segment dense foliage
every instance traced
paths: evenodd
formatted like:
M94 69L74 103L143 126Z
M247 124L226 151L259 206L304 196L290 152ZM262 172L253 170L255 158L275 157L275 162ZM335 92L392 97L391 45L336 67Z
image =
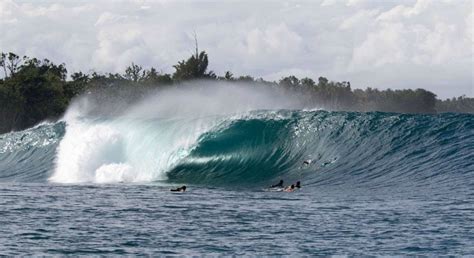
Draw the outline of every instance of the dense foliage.
M474 98L461 97L445 100L436 99L436 95L423 89L383 90L368 88L364 90L358 89L352 90L349 82L333 82L323 77L318 78L317 82L310 78L299 79L294 76L283 77L279 82L270 82L248 76L235 77L229 70L224 76L216 76L214 72L208 70L209 63L207 54L196 49L196 53L186 60L179 61L174 67L176 71L172 74L159 73L154 67L147 70L140 66L133 63L127 68L123 74L73 73L67 80L67 71L64 64L57 65L47 60L39 60L35 58L21 57L13 53L1 53L0 58L0 67L4 75L0 82L0 133L28 128L46 119L56 119L62 115L73 98L82 94L107 89L108 94L115 94L120 97L120 91L124 89L132 89L140 95L141 89L172 87L191 87L179 82L204 79L232 82L243 82L259 87L268 87L283 91L299 97L302 107L322 107L332 110L374 111L413 113L459 112L474 113ZM124 101L129 101L127 96L123 96Z

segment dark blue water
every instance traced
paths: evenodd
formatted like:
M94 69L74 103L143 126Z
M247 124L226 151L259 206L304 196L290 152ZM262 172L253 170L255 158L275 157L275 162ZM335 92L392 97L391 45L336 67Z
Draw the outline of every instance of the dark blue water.
M273 112L262 111L246 116L220 119L203 130L202 123L194 141L184 141L182 135L190 135L189 131L178 131L174 124L194 124L189 121L143 121L130 127L129 121L87 120L75 125L69 121L43 125L24 131L0 136L0 255L167 255L324 255L328 254L359 255L474 255L474 116L454 114L434 115L410 115L367 113L285 111ZM155 147L167 153L170 166L142 161L157 167L149 170L137 166L135 152L138 147L144 153L155 153ZM265 191L265 187L283 178L287 184L301 179L303 188L293 193ZM169 187L187 184L189 191L185 193L170 193ZM60 157L72 154L79 158L65 164L57 163ZM100 158L92 160L84 151L94 151ZM134 129L147 141L136 141ZM113 177L112 183L103 183L104 175ZM166 134L171 141L164 141L158 136ZM301 164L311 158L311 165ZM82 129L71 136L76 127ZM94 134L87 134L92 127ZM89 148L82 148L84 141Z
M121 254L144 255L170 254L191 255L213 254L218 255L313 255L317 254L388 255L474 255L474 194L453 193L448 196L419 191L399 193L395 192L357 191L311 186L293 193L246 191L236 191L191 187L189 192L182 194L174 194L163 188L152 185L88 185L2 184L0 188L1 201L0 254L5 255Z

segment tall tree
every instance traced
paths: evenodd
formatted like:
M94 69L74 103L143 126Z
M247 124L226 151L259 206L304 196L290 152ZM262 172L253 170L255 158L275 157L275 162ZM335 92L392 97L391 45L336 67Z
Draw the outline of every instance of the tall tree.
M173 75L173 79L179 81L196 79L205 78L211 78L215 77L213 71L207 72L207 68L209 63L207 54L203 51L198 54L192 56L186 60L183 60L177 63L179 64L173 66L176 70Z
M216 75L211 71L207 72L208 64L209 64L208 57L205 51L199 52L196 34L195 36L195 54L186 60L179 61L174 67L176 71L173 75L173 79L177 81L189 80L207 78L211 78L215 79Z
M22 58L14 53L11 52L7 53L3 53L3 51L0 55L0 65L3 69L4 75L5 78L13 76L18 70L21 65L25 62L28 61L28 57L25 56Z
M133 63L128 67L127 67L125 71L124 78L125 78L134 82L138 82L145 77L145 72L142 67Z

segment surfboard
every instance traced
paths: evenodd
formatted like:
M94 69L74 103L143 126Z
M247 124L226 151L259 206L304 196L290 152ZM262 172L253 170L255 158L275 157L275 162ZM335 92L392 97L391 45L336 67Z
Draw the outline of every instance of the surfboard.
M273 192L279 192L284 191L284 188L265 188L264 191Z

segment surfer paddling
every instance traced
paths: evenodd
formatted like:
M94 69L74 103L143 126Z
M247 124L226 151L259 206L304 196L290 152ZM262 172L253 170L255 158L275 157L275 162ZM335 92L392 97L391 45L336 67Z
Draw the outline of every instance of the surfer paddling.
M293 183L292 185L285 188L284 191L287 192L293 192L295 190L295 186Z
M301 187L300 181L297 181L295 187L296 189L300 189Z
M170 189L171 192L185 192L186 190L186 186L184 185L175 189Z
M300 181L297 181L296 184L292 184L292 185L287 187L282 191L288 192L292 192L296 190L301 189L301 185Z
M283 180L280 180L278 184L275 184L270 187L270 189L273 189L277 191L292 192L296 190L302 189L301 188L301 183L302 182L298 181L296 183L286 187L284 187L283 182Z
M283 188L283 180L280 180L278 184L275 184L270 187L271 188Z

